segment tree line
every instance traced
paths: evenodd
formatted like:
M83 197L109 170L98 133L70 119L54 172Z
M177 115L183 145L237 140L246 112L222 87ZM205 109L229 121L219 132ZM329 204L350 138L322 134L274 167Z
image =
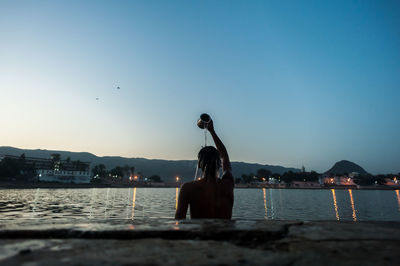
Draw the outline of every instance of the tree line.
M30 165L26 164L25 160L25 154L22 154L18 159L16 158L11 158L7 157L3 158L0 162L0 180L7 181L5 180L27 181L33 178L36 174L36 169L34 165Z
M96 182L98 183L110 181L115 182L129 181L134 182L139 181L162 182L161 176L155 175L145 178L141 172L135 173L135 167L126 165L124 166L117 166L111 169L112 170L108 170L104 164L100 164L93 167L92 172L92 182Z
M381 174L376 175L366 174L360 175L354 178L354 182L359 185L363 186L374 185L372 184L384 185L386 181L385 182L385 178L392 179L392 181L395 177L399 178L400 174L399 172L398 175L390 174L385 174L387 175Z
M113 181L111 182L133 181L162 182L161 176L155 175L145 178L141 172L135 173L135 167L126 165L124 166L117 166L107 171L105 164L99 164L92 168L91 181L99 183ZM268 182L270 177L280 182L290 183L294 181L300 181L317 182L320 175L316 171L306 172L297 172L289 171L282 174L274 173L267 169L261 168L256 173L242 174L240 178L235 178L235 183L242 183L246 184L256 182ZM36 177L36 167L35 163L28 163L24 153L15 158L5 157L0 162L0 180L31 181ZM353 180L356 184L363 186L374 185L374 184L385 185L385 177L393 180L395 177L400 178L400 172L396 175L392 174L380 174L376 175L366 174L355 176ZM79 171L86 171L86 165L78 160L74 161L68 158L62 161L59 154L51 154L51 168L54 169L56 165L62 172L68 165L72 166ZM336 176L332 172L331 176Z
M256 174L252 173L248 174L242 174L241 178L235 178L235 183L242 183L246 184L256 182L265 182L272 178L279 182L284 181L282 182L289 183L296 181L317 182L321 175L314 171L308 172L297 172L289 171L282 174L276 173L272 173L269 169L261 169L257 170ZM400 174L399 172L397 175L393 174L380 174L376 175L366 174L355 176L353 179L354 183L363 186L373 185L376 184L380 185L384 185L386 181L384 180L387 178L392 180L396 177L399 180ZM348 173L337 175L332 173L330 176L348 176Z
M319 174L314 171L308 172L297 172L289 171L282 174L277 173L273 173L267 169L262 168L257 170L256 174L252 173L248 174L242 174L241 178L236 178L235 181L237 183L244 183L246 184L254 182L265 182L269 180L269 178L273 178L279 182L282 181L286 183L289 183L293 181L308 181L313 182L318 181Z
M36 168L37 170L38 166L34 161L32 164L32 160L28 163L24 153L17 157L4 157L0 162L0 181L21 181L26 182L35 180L37 176ZM137 180L130 180L133 181L145 180L151 182L162 182L161 176L155 175L145 178L143 177L142 173L139 172L135 174L135 167L126 165L124 166L117 166L108 171L103 163L93 167L91 178L91 182L101 183L104 181L109 181L118 182L122 181L124 177L128 179L132 176L137 176ZM78 160L71 160L69 157L62 161L60 154L52 154L49 162L46 162L46 167L52 170L59 169L57 170L62 171L72 167L77 171L87 171L87 165Z

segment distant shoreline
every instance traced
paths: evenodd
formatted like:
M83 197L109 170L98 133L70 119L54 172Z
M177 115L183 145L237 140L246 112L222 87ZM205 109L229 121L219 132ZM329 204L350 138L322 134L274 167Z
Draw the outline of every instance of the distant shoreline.
M134 185L130 184L97 184L93 183L85 184L60 183L43 182L33 183L20 183L0 182L0 189L16 189L20 188L22 189L41 188L56 188L54 189L61 188L125 188L144 187L163 188L167 188L180 187L181 184L177 185L161 183L156 183L142 184L144 183Z
M177 184L175 183L150 183L146 184L140 183L134 185L132 184L92 184L94 183L86 184L80 184L58 183L46 183L42 182L38 183L22 183L0 182L0 189L34 189L38 188L51 189L76 189L99 188L165 188L179 188L182 183ZM235 187L237 189L249 189L256 188L260 189L264 188L279 189L296 189L319 190L334 189L341 190L345 190L349 189L356 190L399 190L400 188L383 186L363 186L359 187L349 186L342 186L320 187L284 187L264 186L260 185L240 184L236 184Z

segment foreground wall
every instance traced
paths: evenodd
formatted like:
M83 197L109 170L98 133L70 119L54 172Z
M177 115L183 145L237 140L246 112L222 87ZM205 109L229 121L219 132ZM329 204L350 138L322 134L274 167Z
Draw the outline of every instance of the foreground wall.
M137 224L133 221L109 221L104 224L98 223L82 224L76 223L72 225L64 224L41 225L30 222L26 224L2 225L0 232L0 265L7 265L308 265L400 265L400 222L294 222L270 221L224 221L204 220L179 222L172 221Z

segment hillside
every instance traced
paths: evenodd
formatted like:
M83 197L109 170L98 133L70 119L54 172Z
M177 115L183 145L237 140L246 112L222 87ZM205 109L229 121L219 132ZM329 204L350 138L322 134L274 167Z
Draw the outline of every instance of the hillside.
M332 168L325 172L326 173L338 174L342 174L356 172L360 174L367 174L367 172L360 166L352 162L345 160L341 160L343 161L336 162Z
M59 153L63 159L69 157L73 160L78 160L86 162L91 162L91 166L102 164L106 165L108 170L113 168L116 166L123 166L125 165L134 166L136 172L140 172L147 176L158 174L165 181L173 181L175 176L181 176L185 182L193 179L196 167L196 160L166 160L156 159L134 158L127 158L116 156L108 156L100 157L88 152L76 152L35 149L37 150L20 149L12 147L2 146L0 148L0 155L9 155L20 156L23 152L28 157L49 158L52 153ZM287 168L280 166L265 165L253 163L237 162L232 162L232 169L235 177L239 177L243 174L256 173L258 169L263 168L270 170L273 173L283 173L290 170L296 172L300 169L291 168Z

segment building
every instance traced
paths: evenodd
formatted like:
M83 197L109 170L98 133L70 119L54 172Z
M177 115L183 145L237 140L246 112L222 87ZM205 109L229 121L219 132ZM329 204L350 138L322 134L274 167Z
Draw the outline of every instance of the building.
M47 165L44 165L36 170L38 177L38 181L49 182L72 183L80 184L85 183L90 183L90 163L86 162L63 160L55 161L51 159L47 159L50 161Z
M44 182L49 182L70 183L74 183L79 184L86 183L90 183L90 172L88 171L70 170L72 169L64 170L60 170L42 169L38 169L37 172L38 176L38 180Z
M17 159L25 165L35 169L36 174L36 178L38 181L47 182L74 183L90 183L90 163L86 162L66 160L62 160L54 157L50 159L39 158L31 157L20 156L15 156L5 155L4 158Z
M356 176L358 176L358 174L353 172L351 175L345 176L331 176L326 174L322 176L319 178L319 182L321 185L330 186L339 186L354 187L358 187L358 186L354 181L353 177Z
M338 185L345 186L357 186L356 182L355 184L353 178L344 176L340 176L338 182L339 180Z
M302 181L292 181L289 185L288 187L306 188L320 188L321 186L318 182Z
M392 178L394 179L388 178L384 178L385 184L387 186L398 188L400 188L400 183L398 179L397 178L397 177Z

